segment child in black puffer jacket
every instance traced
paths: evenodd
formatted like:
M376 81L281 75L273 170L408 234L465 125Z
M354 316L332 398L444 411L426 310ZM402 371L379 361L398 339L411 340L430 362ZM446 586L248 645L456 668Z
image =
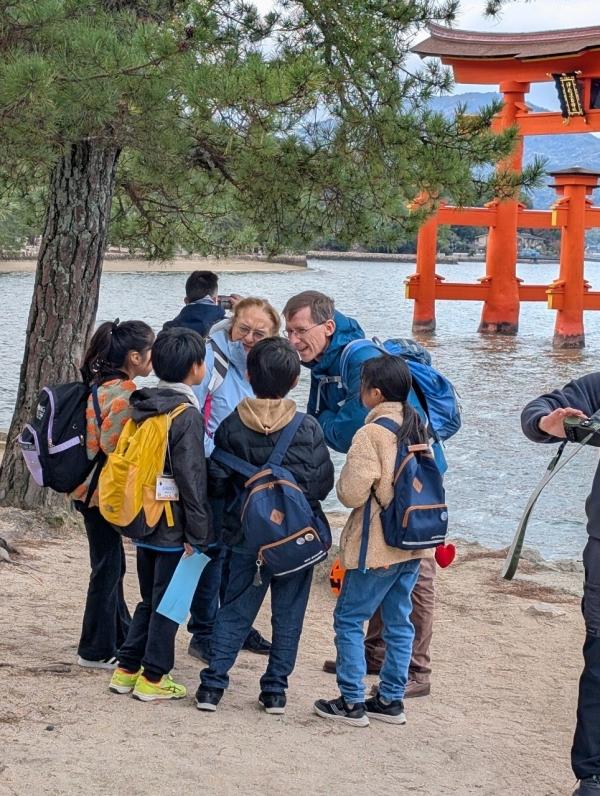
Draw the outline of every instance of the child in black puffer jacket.
M240 545L244 542L238 497L248 479L211 459L209 464L209 483L212 498L224 500L225 509L222 520L223 541L233 548L228 585L223 603L218 613L211 643L210 666L201 672L201 684L196 695L196 703L199 710L215 711L229 680L228 673L232 666L270 586L273 636L267 669L260 682L261 690L258 702L270 713L284 713L288 678L294 667L312 579L312 567L281 577L272 577L267 570L262 573L260 585L255 582L256 556ZM296 414L296 402L285 397L297 383L300 371L298 355L286 340L270 338L255 345L247 358L248 379L257 398L245 398L233 413L222 422L215 435L216 447L257 467L264 465L271 455L283 428L289 424ZM318 422L312 416L305 416L284 457L282 465L291 472L314 512L327 522L320 505L334 486L334 468Z

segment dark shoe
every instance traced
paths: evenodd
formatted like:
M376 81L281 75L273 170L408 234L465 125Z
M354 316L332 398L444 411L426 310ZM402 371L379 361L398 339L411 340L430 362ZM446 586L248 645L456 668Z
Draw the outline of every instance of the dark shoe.
M266 713L271 714L284 714L286 703L286 695L283 693L261 692L258 699L259 703L264 707Z
M195 701L196 707L200 710L210 712L215 712L223 694L223 689L218 689L204 688L201 686L197 689Z
M399 700L392 701L388 704L384 704L378 693L376 695L365 702L365 709L368 717L393 724L406 724L406 719L403 702Z
M333 700L319 700L314 703L314 712L321 717L334 720L339 722L362 727L369 726L369 719L366 713L364 703L357 703L350 707L346 702L343 696Z
M192 657L208 664L210 663L210 646L208 641L203 642L192 639L189 644L188 649L188 654Z
M252 628L243 644L242 649L261 655L269 655L271 648L271 643L264 638L262 636L256 629Z
M324 672L332 674L336 674L336 661L329 659L324 661L323 668ZM381 666L377 664L367 662L367 675L378 675L380 672Z
M579 785L573 793L573 796L600 796L600 775L593 775L592 777L586 778L579 781Z

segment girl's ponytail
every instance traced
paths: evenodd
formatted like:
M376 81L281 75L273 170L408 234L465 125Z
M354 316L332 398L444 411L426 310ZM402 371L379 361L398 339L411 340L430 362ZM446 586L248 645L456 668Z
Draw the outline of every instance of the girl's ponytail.
M93 335L85 355L81 370L83 381L89 384L94 383L100 384L105 381L115 378L128 378L127 373L122 370L129 352L134 351L142 352L152 347L154 334L150 326L142 321L126 321L121 324L117 318L114 322L105 322L100 325Z

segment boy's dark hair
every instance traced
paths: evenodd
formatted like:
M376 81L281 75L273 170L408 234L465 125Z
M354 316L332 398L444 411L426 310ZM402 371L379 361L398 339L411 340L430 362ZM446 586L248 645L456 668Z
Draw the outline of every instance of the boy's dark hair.
M108 321L101 324L96 330L85 353L81 370L83 381L89 384L93 382L100 383L109 379L126 375L121 370L129 352L135 351L143 353L152 347L154 340L154 333L150 326L144 322L135 320L121 322L117 319L113 322Z
M195 271L190 274L185 284L186 296L189 302L196 301L208 295L213 296L217 295L218 291L218 277L214 272L208 271Z
M152 348L152 363L155 374L163 381L174 383L183 381L188 375L194 364L200 364L204 362L206 351L204 340L199 334L191 329L182 327L175 327L159 332Z
M259 342L249 352L247 360L247 369L249 382L257 398L284 398L293 387L300 374L300 360L298 354L288 341L279 337L272 337Z
M402 357L383 354L363 362L361 373L361 389L367 389L378 388L385 401L402 403L404 418L399 439L408 440L412 443L427 442L427 435L419 416L415 409L408 402L408 398L412 385L412 377L408 366Z

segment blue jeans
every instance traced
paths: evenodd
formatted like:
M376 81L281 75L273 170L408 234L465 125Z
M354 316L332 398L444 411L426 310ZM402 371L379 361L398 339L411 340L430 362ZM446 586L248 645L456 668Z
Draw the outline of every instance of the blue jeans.
M337 680L340 691L348 703L363 703L365 696L364 678L366 674L366 662L364 648L364 626L381 604L385 656L380 675L379 695L388 700L402 700L407 681L414 631L410 618L412 607L411 595L418 577L420 560L414 559L384 568L369 569L365 572L355 569L347 570L334 613L335 640L337 651Z
M262 584L258 586L252 585L256 572L255 556L235 551L231 555L229 570L229 579L224 600L218 612L211 641L211 657L209 666L200 673L201 685L206 688L225 689L229 683L229 673L256 617L269 588L271 589L271 604L272 644L265 673L259 682L263 692L282 693L288 688L288 677L294 669L312 578L312 567L284 577L272 578L266 570L261 573Z

